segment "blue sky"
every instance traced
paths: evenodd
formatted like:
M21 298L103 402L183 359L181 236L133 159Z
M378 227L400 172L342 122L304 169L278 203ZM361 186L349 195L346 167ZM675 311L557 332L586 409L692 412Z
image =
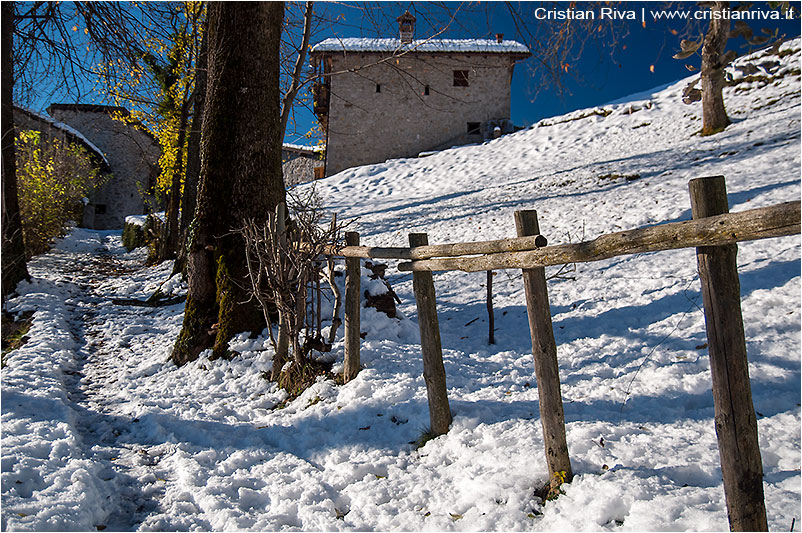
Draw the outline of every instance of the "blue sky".
M581 72L583 81L565 78L568 93L561 96L550 87L544 87L534 95L534 83L530 70L531 58L516 66L512 87L512 120L516 125L525 126L535 123L542 118L604 103L681 79L691 74L685 67L686 63L700 66L700 57L681 61L671 58L679 49L680 35L672 34L671 29L681 32L687 23L657 21L653 11L687 11L695 8L695 3L677 2L667 7L667 2L628 2L613 8L624 16L632 10L637 20L620 22L621 33L629 33L613 48L602 49L589 44L574 68ZM323 7L338 23L316 34L313 43L333 35L341 37L396 37L398 32L394 20L405 8L418 15L419 21L430 20L428 28L417 27L416 38L428 38L436 24L433 18L441 22L447 17L437 13L441 6L423 2L351 3L344 4L327 4ZM470 3L448 2L447 7L457 15L440 38L493 38L496 33L504 33L504 38L523 41L513 22L506 2L478 2ZM763 26L792 38L800 34L800 20L749 22L757 35ZM539 7L551 11L563 11L569 8L568 2L511 2L510 6L532 18L532 13ZM311 114L299 114L298 132L307 131L312 124ZM730 39L728 47L745 54L748 50L743 39ZM770 11L766 2L755 2L751 9L755 11ZM288 134L286 141L304 144L309 142L297 135ZM586 10L589 3L577 2L576 10ZM542 24L557 26L552 20L541 20ZM798 13L800 2L792 2Z
M697 8L695 2L617 2L611 10L622 16L632 14L636 20L618 21L619 42L613 47L599 47L590 42L578 60L571 65L571 71L581 73L581 81L565 75L566 92L561 96L551 86L537 87L531 72L535 57L517 64L513 78L511 119L518 126L528 126L545 117L602 104L675 81L689 75L686 64L700 65L699 56L681 62L671 57L679 50L680 33L686 26L686 22L655 20L655 13L689 12ZM496 33L504 33L504 38L526 42L510 14L510 9L529 19L530 31L540 24L547 32L558 24L547 18L536 21L533 14L540 8L542 14L567 12L571 5L566 2L316 2L316 10L331 22L321 23L312 40L313 44L329 37L397 37L396 17L408 8L418 19L416 38L425 38L440 30L439 38L494 38ZM314 142L302 136L316 124L311 111L297 111L295 133L288 127L286 142L309 144ZM800 35L800 20L750 21L756 35L763 26L789 38ZM62 98L45 90L31 107L42 109ZM88 85L82 88L81 103L102 102L100 95L90 94ZM729 40L728 47L740 53L749 52L742 38ZM767 2L754 2L750 10L755 13L772 11ZM587 2L576 2L575 11L586 11L592 6ZM302 3L288 3L288 13L298 13ZM801 2L790 2L798 16ZM600 19L602 15L599 8L594 8L594 15Z

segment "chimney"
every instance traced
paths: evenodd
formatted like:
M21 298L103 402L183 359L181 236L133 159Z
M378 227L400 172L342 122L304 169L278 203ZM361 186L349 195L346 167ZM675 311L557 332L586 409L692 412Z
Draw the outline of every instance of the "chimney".
M503 42L503 38L504 34L502 33L497 33L496 36L496 40L499 44Z
M407 11L396 19L399 24L400 39L402 43L409 44L413 42L414 36L416 18Z

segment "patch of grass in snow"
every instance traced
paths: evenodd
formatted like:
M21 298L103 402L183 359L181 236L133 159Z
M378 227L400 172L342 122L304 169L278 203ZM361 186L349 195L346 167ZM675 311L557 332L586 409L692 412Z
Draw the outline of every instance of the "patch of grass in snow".
M328 379L332 379L335 383L342 384L342 376L333 374L331 370L333 363L310 360L300 365L294 363L280 373L278 380L278 387L286 390L288 397L280 403L276 405L274 409L281 409L297 398L308 388L317 381L318 376L324 376ZM315 405L314 404L310 400L310 405Z
M623 179L627 181L634 181L641 178L640 174L636 174L638 173L628 175L609 173L611 174L606 174L598 177L599 180L605 180L614 181L619 179Z
M8 353L24 345L28 341L27 333L31 327L34 311L27 311L20 313L17 318L3 310L2 315L2 360L0 367L4 368L6 366L5 357Z
M418 450L426 445L430 441L437 437L432 431L430 427L426 427L421 430L421 433L416 440L410 444L414 444L416 450Z

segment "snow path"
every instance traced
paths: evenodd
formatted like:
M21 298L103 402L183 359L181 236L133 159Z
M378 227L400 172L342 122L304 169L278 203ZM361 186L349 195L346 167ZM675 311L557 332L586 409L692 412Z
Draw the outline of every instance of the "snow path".
M142 267L143 253L127 255L120 245L119 232L94 232L75 230L78 235L77 246L56 249L31 261L29 269L37 285L49 292L69 295L61 302L48 302L55 305L43 305L36 312L57 314L62 321L61 335L72 341L63 343L67 358L53 373L62 403L58 409L63 412L72 447L68 455L77 460L62 466L53 461L53 452L39 468L45 479L50 472L61 477L67 470L74 479L78 462L85 467L85 480L94 490L89 494L100 500L91 503L92 513L74 506L75 502L66 503L79 517L84 529L102 527L114 530L135 530L144 518L158 507L159 491L148 490L140 481L143 467L158 477L166 476L157 467L158 460L148 456L144 448L125 440L134 421L121 410L121 402L115 396L122 364L121 353L104 332L105 318L113 306L111 299L119 295L110 293L108 282ZM130 315L137 314L140 321L156 310L150 308L123 307L116 312L118 321L131 323ZM4 388L4 412L9 402L8 386ZM49 525L58 528L59 522L48 521ZM17 513L22 519L27 518L27 513ZM6 374L4 386L10 382Z
M79 297L67 307L71 310L70 328L81 343L77 351L77 368L65 378L65 387L77 413L76 427L82 439L86 456L97 465L100 479L109 483L111 512L104 525L110 530L135 530L144 517L158 507L158 493L147 493L132 470L136 467L150 467L155 475L162 478L167 475L156 469L157 460L150 457L145 449L122 439L129 432L134 420L120 412L112 392L115 388L120 374L119 355L103 335L102 318L98 316L97 307L109 301L109 295L104 293L98 283L131 270L111 249L114 244L109 236L101 243L102 247L92 255L82 254L77 258L81 268L60 273L57 269L51 270L51 274L66 276L72 275L72 279L82 291ZM135 314L146 315L153 312L148 308L135 308ZM134 314L127 309L120 314L124 316Z

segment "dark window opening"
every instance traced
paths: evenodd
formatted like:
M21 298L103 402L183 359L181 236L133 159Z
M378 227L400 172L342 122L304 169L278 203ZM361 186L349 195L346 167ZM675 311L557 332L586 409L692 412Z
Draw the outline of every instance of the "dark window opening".
M95 207L95 214L102 215L102 214L106 214L106 205L104 204L97 204L93 207Z
M458 87L469 87L468 76L468 70L456 70L452 73L454 74L453 81L453 86Z
M424 90L424 95L427 95L427 97L430 93L430 89L429 85L425 85Z
M381 93L381 84L376 84L376 93Z
M468 122L467 125L467 134L470 135L478 135L481 133L480 130L481 123L479 122Z

